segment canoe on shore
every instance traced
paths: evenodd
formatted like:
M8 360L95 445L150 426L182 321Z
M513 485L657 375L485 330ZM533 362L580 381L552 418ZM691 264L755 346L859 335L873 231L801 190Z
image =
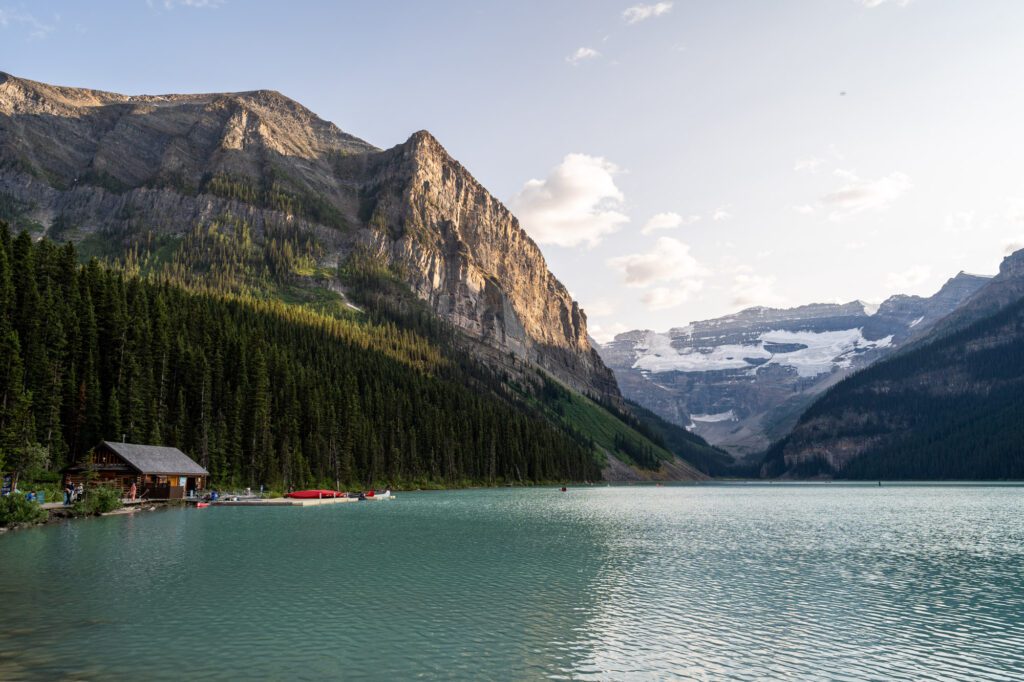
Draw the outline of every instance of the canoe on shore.
M284 496L288 498L299 499L319 499L328 498L347 497L347 493L332 490L320 489L318 490L312 489L310 490L303 490L291 492Z

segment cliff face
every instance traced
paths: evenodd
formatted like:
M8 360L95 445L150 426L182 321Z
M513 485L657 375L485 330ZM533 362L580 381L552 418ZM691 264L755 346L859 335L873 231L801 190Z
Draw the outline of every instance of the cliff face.
M370 241L375 249L408 274L411 287L440 313L476 338L521 360L536 363L576 388L600 397L617 397L614 379L588 342L585 314L549 270L542 254L509 210L486 191L429 133L422 131L412 136L409 141L371 159L361 193L361 214L368 217Z
M112 251L142 234L176 236L228 212L250 223L258 240L271 230L287 228L315 239L321 248L320 264L329 269L356 247L372 249L397 270L415 292L474 341L482 359L511 368L527 363L539 366L571 386L601 400L621 401L614 379L588 342L585 316L550 270L539 250L520 227L517 220L425 131L384 152L338 129L295 102L273 91L199 95L132 96L47 85L0 74L0 217L60 239L105 241Z

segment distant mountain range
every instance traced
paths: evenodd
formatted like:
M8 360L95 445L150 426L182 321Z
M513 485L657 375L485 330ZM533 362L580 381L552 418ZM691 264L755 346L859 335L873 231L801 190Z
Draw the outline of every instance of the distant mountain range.
M1024 479L1024 249L1004 259L998 275L964 301L954 312L934 325L929 334L920 337L895 354L836 385L802 415L792 431L770 448L760 473L767 476L803 477L820 475L866 479Z
M927 336L934 326L989 283L989 278L960 272L931 297L895 295L875 308L857 300L846 304L812 304L789 309L751 308L725 317L693 323L661 333L648 330L625 332L599 348L600 355L614 372L625 397L640 404L669 421L685 427L741 458L759 455L774 441L787 434L803 411L828 388L850 374L884 358L910 342Z

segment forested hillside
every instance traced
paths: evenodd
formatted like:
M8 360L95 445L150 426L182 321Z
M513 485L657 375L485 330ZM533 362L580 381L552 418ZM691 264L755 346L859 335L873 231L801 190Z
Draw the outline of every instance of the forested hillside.
M810 476L823 474L856 479L1024 479L1024 298L998 312L932 342L882 362L838 384L803 415L792 433L769 449L762 472L768 475Z
M168 444L182 448L210 470L215 482L228 485L442 485L522 483L550 480L598 480L607 455L652 470L675 458L654 434L642 435L629 420L562 389L535 371L536 381L528 386L488 367L464 349L471 341L439 318L400 281L370 257L352 257L330 277L341 278L356 307L324 289L301 285L302 255L293 240L269 240L260 247L247 241L245 224L227 217L187 237L193 245L178 245L173 260L161 262L155 247L105 265L93 258L84 266L74 246L33 239L25 231L16 237L0 222L0 456L14 461L25 448L46 449L51 471L83 457L101 439ZM619 423L614 440L590 423Z
M44 239L34 244L26 232L13 239L5 225L0 231L0 432L4 452L13 457L18 450L38 443L48 450L51 469L85 455L101 438L177 445L208 467L217 483L280 485L402 483L447 484L599 479L601 472L588 441L565 432L501 394L500 383L485 371L457 365L423 336L392 324L332 318L282 303L188 291L178 286L131 277L93 261L82 267L72 246L59 247Z

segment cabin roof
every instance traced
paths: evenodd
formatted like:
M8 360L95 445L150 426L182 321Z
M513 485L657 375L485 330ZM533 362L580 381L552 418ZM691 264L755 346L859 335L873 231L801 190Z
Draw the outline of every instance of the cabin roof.
M142 474L181 475L198 475L205 476L209 473L201 466L178 449L173 447L158 446L104 441L100 444L109 448Z

